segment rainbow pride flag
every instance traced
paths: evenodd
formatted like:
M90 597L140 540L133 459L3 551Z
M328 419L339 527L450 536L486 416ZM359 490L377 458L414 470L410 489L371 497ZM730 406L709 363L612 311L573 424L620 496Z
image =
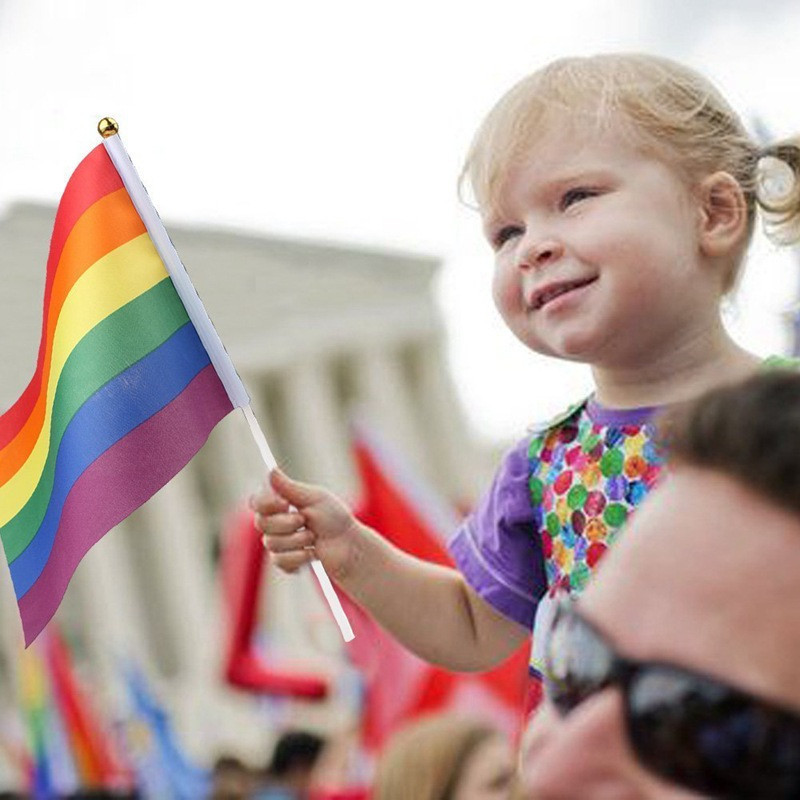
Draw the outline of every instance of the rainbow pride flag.
M78 563L94 543L164 486L198 451L218 422L234 408L250 402L123 148L115 135L96 148L82 161L70 179L58 207L47 266L41 339L35 373L19 400L0 418L0 535L8 562L21 616L26 645L32 642L55 612Z

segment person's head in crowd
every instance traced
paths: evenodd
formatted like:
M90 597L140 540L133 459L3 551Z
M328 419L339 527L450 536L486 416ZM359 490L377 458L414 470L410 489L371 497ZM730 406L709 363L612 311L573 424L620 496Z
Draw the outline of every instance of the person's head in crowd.
M265 784L276 798L279 789L288 798L303 798L307 796L314 768L322 752L326 742L325 738L311 731L296 730L283 733L277 740L268 766L265 773Z
M254 788L254 776L252 772L238 757L226 754L218 757L214 764L212 771L212 784L210 794L210 800L248 800Z
M482 721L453 715L439 715L417 719L391 737L379 760L372 796L373 800L509 800L512 796L515 766L509 742L496 728Z
M800 374L776 370L715 391L675 411L661 423L671 464L667 479L642 506L581 600L558 610L546 648L548 702L540 719L534 721L523 763L529 788L534 798L641 798L649 800L695 797L756 798L800 798L800 479Z

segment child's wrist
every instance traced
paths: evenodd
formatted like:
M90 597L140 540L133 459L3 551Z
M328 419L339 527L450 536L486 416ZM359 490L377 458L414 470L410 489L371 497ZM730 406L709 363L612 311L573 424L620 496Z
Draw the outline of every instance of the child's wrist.
M353 516L344 534L344 539L348 544L346 556L338 568L331 571L331 577L345 589L351 588L363 576L364 564L368 557L367 553L369 549L370 540L378 535L373 531Z

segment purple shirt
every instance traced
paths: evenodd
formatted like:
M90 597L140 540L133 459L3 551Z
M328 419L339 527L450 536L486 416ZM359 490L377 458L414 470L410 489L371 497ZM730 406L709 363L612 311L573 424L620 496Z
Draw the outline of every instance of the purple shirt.
M535 536L534 513L528 488L529 463L527 455L531 437L526 437L505 454L489 489L473 512L465 519L450 541L449 548L458 567L471 587L492 606L527 629L532 629L536 605L547 588L540 537Z
M624 474L631 453L624 450L627 438L641 449L641 442L630 438L637 434L640 440L650 440L649 431L639 432L654 412L654 408L608 409L591 399L533 431L506 452L490 487L473 512L460 526L450 541L449 548L458 567L471 587L497 611L532 631L538 603L554 580L565 580L552 552L553 539L547 529L553 530L561 488L555 479L563 474L576 485L585 477L592 487L602 491L607 481L625 482L626 487L636 484L634 476ZM620 451L617 462L620 475L609 477L600 474L601 466L615 461L601 462L601 456L612 449ZM598 445L580 461L567 463L571 451L576 451L590 438L599 439ZM563 540L558 546L564 553L564 542L574 550L574 542L582 538L568 522L564 522ZM534 474L541 476L545 494L544 503L533 503L531 489ZM577 562L572 551L566 558L570 571ZM568 484L563 490L562 521L566 518L564 514ZM573 496L580 500L587 494L581 489ZM629 505L638 504L638 498Z

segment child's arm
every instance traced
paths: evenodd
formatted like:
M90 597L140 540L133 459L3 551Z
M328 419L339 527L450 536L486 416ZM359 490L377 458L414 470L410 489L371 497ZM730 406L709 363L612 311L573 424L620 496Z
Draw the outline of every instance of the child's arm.
M530 635L523 627L500 614L474 592L456 570L422 561L399 550L355 518L343 502L325 489L293 481L277 470L270 474L270 485L252 498L251 504L256 513L256 524L265 535L265 544L278 567L292 572L316 555L334 580L384 627L410 649L425 660L456 670L484 670L507 658Z

